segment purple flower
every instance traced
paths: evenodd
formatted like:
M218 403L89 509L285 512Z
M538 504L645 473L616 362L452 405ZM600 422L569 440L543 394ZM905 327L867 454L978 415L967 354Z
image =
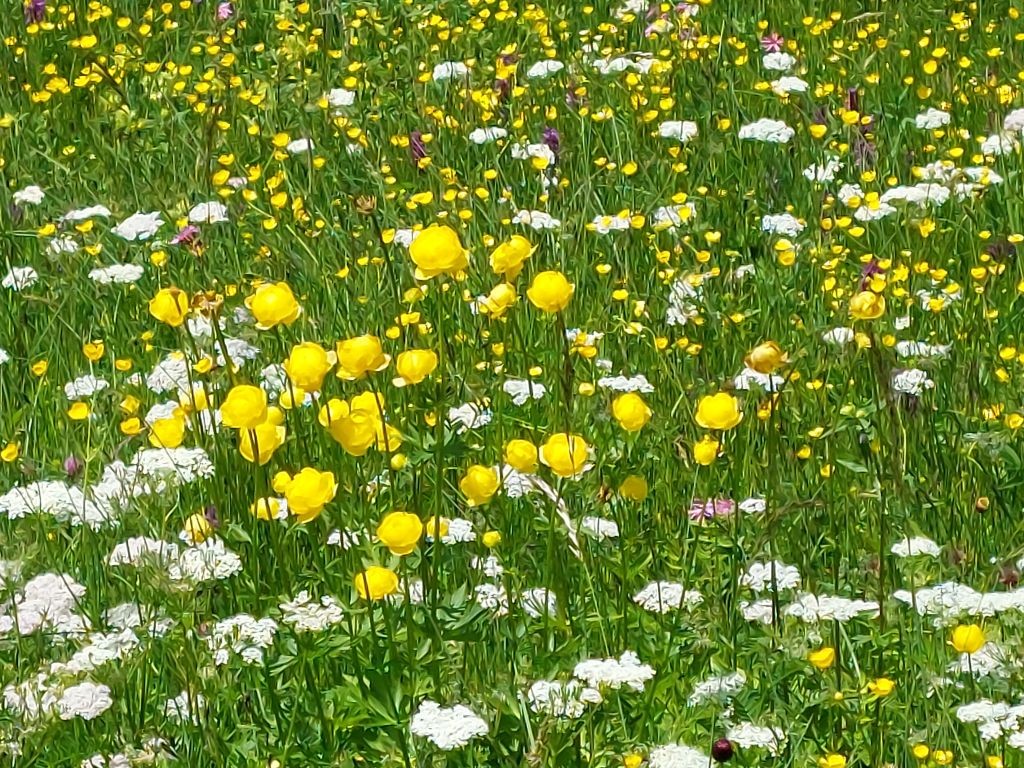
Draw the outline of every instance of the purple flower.
M420 161L427 157L427 151L424 143L422 139L422 132L415 130L409 134L409 146L410 152L413 162L419 166Z
M715 518L729 517L734 513L736 506L732 500L719 498L710 500L694 499L691 503L688 513L689 518L695 522L702 522L711 520Z
M883 272L876 259L872 258L862 269L862 279L860 285L860 290L862 291L867 290L868 286L870 285L871 279L874 275L882 274Z
M63 462L63 469L69 478L73 478L81 471L85 464L80 459L73 455L68 455Z
M215 505L211 504L204 509L204 517L211 526L211 527L215 529L219 528L220 524L217 507Z
M225 21L232 17L234 14L233 6L231 2L221 2L217 8L217 21Z
M23 10L25 24L37 23L42 21L46 12L46 0L26 0Z
M784 39L780 34L773 32L762 37L760 41L760 46L765 53L778 53L782 51Z
M199 228L194 225L187 225L182 229L171 239L170 244L175 245L183 244L187 246L191 246L197 242L200 234Z
M557 158L560 148L560 135L556 128L549 127L545 127L542 136L542 141L552 152Z

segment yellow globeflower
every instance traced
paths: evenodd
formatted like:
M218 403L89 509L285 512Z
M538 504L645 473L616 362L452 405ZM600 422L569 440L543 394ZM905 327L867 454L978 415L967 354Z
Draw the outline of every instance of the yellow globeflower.
M712 437L706 435L693 445L692 450L694 461L701 466L709 466L714 463L718 456L720 447L720 443Z
M460 490L466 497L469 506L478 506L486 503L494 496L501 484L498 474L493 468L481 465L472 465L459 483Z
M538 465L538 451L536 446L529 441L521 439L513 439L506 444L504 452L504 461L515 470L528 474L536 472Z
M643 428L650 420L652 412L641 396L633 392L628 392L617 397L612 403L612 414L621 427L628 432L636 432Z
M184 322L188 315L190 305L188 295L183 291L175 287L171 287L160 290L149 302L149 313L158 320L173 327L180 327Z
M255 318L257 328L264 330L269 330L279 325L289 325L297 319L301 311L300 307L289 285L283 282L261 284L252 295L246 298L245 303Z
M313 468L307 467L291 478L284 490L284 494L291 514L297 518L300 523L307 523L317 518L325 507L335 496L338 487L332 472L321 472Z
M395 593L398 589L399 584L397 574L387 568L379 566L371 566L354 577L354 586L360 598L376 601Z
M364 377L369 373L383 370L390 363L390 357L384 353L379 340L376 336L367 334L338 342L336 350L338 366L336 376L341 379L348 380L354 380Z
M183 527L186 537L194 544L198 544L203 542L213 534L213 528L209 520L203 512L197 512L190 516L185 522Z
M318 422L327 429L332 438L342 446L346 452L354 456L362 456L376 443L378 436L378 427L379 417L378 413L364 408L353 408L344 401L334 398L322 406L318 415Z
M307 392L317 392L321 389L324 378L334 364L329 354L325 349L315 342L302 342L291 349L288 359L284 362L283 367L293 386Z
M432 350L415 349L402 352L396 357L396 369L399 375L393 381L394 385L400 387L421 383L435 370L438 364L438 355Z
M434 276L444 274L453 275L466 269L469 264L467 251L463 248L458 235L453 229L447 226L434 224L420 232L409 247L409 253L416 267L416 278L421 279L428 279Z
M545 271L536 275L527 291L527 297L534 306L547 313L555 313L561 311L567 307L574 292L574 285L570 283L562 273L557 271Z
M534 247L526 238L520 235L515 235L507 241L499 245L490 255L490 264L493 271L511 281L515 279L521 271L525 262L533 253Z
M417 515L401 511L394 511L385 516L377 528L377 537L393 554L401 556L407 555L414 550L423 534L424 526Z
M824 647L810 652L807 657L809 663L816 668L823 671L829 669L834 663L836 654L834 648L825 645Z
M556 474L562 477L572 477L578 475L584 470L588 457L588 446L585 440L579 435L568 435L564 433L558 433L550 437L539 450L540 461L550 468Z
M986 644L986 638L982 629L979 625L975 624L969 625L959 625L955 627L952 633L950 643L958 653L974 654Z
M731 429L740 423L742 416L737 399L724 391L717 394L703 397L699 402L695 418L696 422L703 428L723 431Z
M508 283L500 283L492 289L488 295L479 299L478 306L480 313L489 316L493 319L498 319L504 316L507 311L517 303L519 297L514 286Z
M638 475L630 475L624 479L619 488L619 495L623 498L637 502L641 502L645 500L649 491L646 479Z
M154 447L171 449L179 447L183 443L186 425L184 418L177 416L156 420L150 427L148 438L150 444Z
M777 343L773 341L767 341L758 345L745 357L744 362L746 366L762 374L770 374L786 363L789 359Z
M886 306L884 297L871 291L862 291L850 298L849 307L850 314L854 319L863 320L870 320L879 318L884 314Z
M228 393L220 409L222 424L227 427L235 429L253 429L267 420L267 397L265 392L259 387L251 385L235 385Z
M239 431L239 449L242 456L248 461L262 466L268 463L275 451L284 443L287 434L285 426L268 419L269 420L251 429L244 429Z

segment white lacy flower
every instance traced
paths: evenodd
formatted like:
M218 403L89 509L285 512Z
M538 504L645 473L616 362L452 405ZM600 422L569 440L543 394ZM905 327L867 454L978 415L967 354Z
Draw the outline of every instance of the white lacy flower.
M272 645L278 628L277 623L271 618L256 619L248 614L240 614L215 623L210 635L206 639L207 644L214 656L214 662L218 667L227 664L233 655L238 655L246 664L258 664L263 662L263 651Z
M647 585L633 596L633 601L645 610L656 613L664 614L685 608L691 608L703 602L703 596L697 591L684 589L683 585L668 581L654 581Z
M241 571L243 565L238 555L226 548L219 538L210 538L194 546L185 548L168 567L168 574L171 580L185 587L210 581L226 579Z
M50 673L57 676L78 675L90 672L105 664L115 660L124 659L140 646L140 641L130 627L111 633L94 633L88 636L88 644L74 653L69 661L51 664Z
M1011 154L1018 149L1019 143L1016 138L1009 134L1005 133L989 135L982 143L980 148L982 153L988 155L1000 156L1007 154Z
M474 589L474 598L478 605L488 610L492 610L501 616L507 615L508 611L508 597L505 589L502 585L487 583L477 585Z
M106 218L112 216L111 212L106 206L100 205L94 205L85 208L73 210L61 217L61 222L71 222L73 223L87 220L93 218Z
M141 213L137 212L120 223L112 229L113 234L127 241L146 240L152 237L164 223L160 212Z
M566 682L551 680L537 680L527 692L527 700L532 712L563 718L576 719L583 715L588 704L599 704L604 700L601 694L596 688L588 687L574 679Z
M77 717L87 720L92 720L101 715L113 705L113 701L110 695L110 688L106 685L89 682L84 682L66 688L57 703L60 719L65 720L70 720Z
M786 95L790 93L803 93L807 91L808 87L808 83L801 78L793 76L784 76L770 82L771 90L778 95Z
M651 227L656 231L674 230L696 217L696 206L692 203L688 202L684 204L658 207L653 213L651 219Z
M471 542L476 540L476 534L473 528L472 522L463 518L456 518L448 520L447 532L442 537L442 542L449 545L454 544Z
M38 185L31 185L17 191L13 195L13 202L17 205L37 205L41 204L45 197L44 191Z
M781 389L785 382L784 378L778 375L772 374L764 374L745 366L743 371L733 379L733 384L736 390L749 391L754 384L766 392L777 392Z
M477 429L490 424L492 417L491 411L471 403L466 403L461 406L450 408L447 415L447 422L456 427L456 431L461 434L471 429Z
M740 140L748 140L771 143L787 143L794 137L795 131L784 122L767 118L763 118L755 122L741 127L738 134Z
M611 390L617 392L629 392L652 393L655 391L653 386L643 374L638 374L631 377L620 376L608 377L603 377L598 380L597 385L599 388Z
M183 690L178 696L167 699L164 705L164 716L174 722L187 722L197 726L200 722L199 713L206 709L206 701L202 694Z
M776 560L768 563L755 562L751 564L740 578L740 584L750 588L755 592L763 592L773 589L773 585L780 591L799 587L801 580L799 570L795 567Z
M911 186L896 186L885 191L879 198L879 205L885 205L899 203L911 204L923 207L930 205L942 205L950 199L950 190L945 186L933 183L921 183Z
M933 108L928 108L925 112L918 114L915 118L915 126L919 129L936 129L948 125L951 117L949 113L944 111Z
M68 235L56 237L50 241L48 248L50 252L57 256L76 253L79 249L79 245L74 238Z
M545 166L551 166L555 161L555 156L553 151L546 143L530 143L528 144L514 144L511 149L511 155L512 159L527 160L539 159L544 161Z
M825 332L822 337L825 342L833 345L840 346L851 343L855 337L855 333L852 328L844 327L838 327Z
M538 382L528 380L508 379L503 384L503 391L511 397L514 404L518 406L522 406L530 400L539 400L543 398L546 393L546 387Z
M179 547L177 543L141 536L137 536L118 543L111 552L107 559L107 565L112 566L120 566L124 565L137 566L146 562L154 562L160 564L165 564L177 558L179 553Z
M24 637L41 630L58 634L82 634L88 627L87 620L75 613L80 599L85 593L85 588L67 574L44 573L31 579L13 599L13 603L6 608L4 615L0 615L0 634L16 631Z
M595 539L599 541L607 539L614 539L619 537L619 528L615 521L600 517L594 516L585 516L580 523L580 530Z
M653 748L648 756L648 768L707 768L712 764L710 758L699 750L688 746L676 744L669 744Z
M664 121L659 126L659 136L663 138L667 138L676 140L682 143L687 143L698 135L698 127L696 123L691 121Z
M355 92L344 88L334 88L329 91L326 96L328 104L331 108L338 109L354 105L356 95Z
M833 182L838 172L843 169L843 164L838 158L830 157L824 165L811 165L803 170L802 175L810 181L818 183Z
M288 143L285 148L288 153L293 156L310 152L314 149L314 144L312 140L307 138L299 138Z
M509 132L505 129L500 127L494 126L495 127L479 128L475 129L468 134L468 139L473 143L479 145L493 142L507 137Z
M935 542L928 538L919 536L902 539L893 544L889 551L894 555L901 558L920 556L939 557L941 553L941 549Z
M771 71L786 71L792 69L796 63L796 58L787 53L781 52L773 52L765 54L762 60L762 64L765 69Z
M308 591L303 590L291 601L281 603L279 607L282 612L282 621L290 625L298 632L321 632L341 622L343 618L342 609L334 598L328 595L323 596L319 601L314 601L310 596Z
M556 596L552 591L542 587L527 590L520 595L519 601L525 613L532 618L540 618L546 616L555 616L557 609L557 603Z
M143 267L132 264L116 264L106 267L93 269L89 273L89 278L95 282L103 285L116 284L132 284L138 281L144 274Z
M39 481L25 486L16 486L0 497L0 515L5 515L10 519L19 519L34 513L49 514L59 522L69 522L74 526L85 525L95 530L114 522L117 516L109 503L94 489L89 493L78 487L59 481Z
M807 623L814 623L831 620L845 622L861 615L876 617L879 612L879 604L873 601L853 600L838 596L817 595L805 593L798 596L796 600L784 609L784 614L801 620Z
M766 511L767 507L766 501L763 497L757 496L753 496L741 501L738 505L738 509L747 514L760 514Z
M725 675L709 677L696 685L688 700L689 706L697 706L713 699L726 701L732 697L744 687L747 681L747 675L742 671L738 670Z
M633 651L626 651L617 659L612 658L602 659L588 659L577 664L574 669L573 676L586 682L589 686L599 689L603 687L618 689L624 686L636 691L644 691L646 682L653 678L655 671L650 665L641 663L638 656Z
M194 224L212 224L225 222L229 220L227 206L220 202L216 201L198 203L189 211L188 216L190 222Z
M922 395L925 389L930 389L934 388L934 382L930 379L925 371L918 369L899 370L893 375L892 382L892 386L894 391L901 394L905 394L918 397Z
M1024 108L1018 108L1008 113L1004 119L1003 127L1006 132L1015 133L1024 132Z
M163 360L156 364L146 378L146 386L153 392L159 394L171 391L176 391L186 393L191 390L190 365L182 352L175 351L168 354Z
M671 287L668 299L669 305L666 316L666 323L671 326L680 326L685 325L699 314L699 308L698 304L702 298L702 289L693 285L690 280L684 278L674 281Z
M805 226L799 219L788 213L763 215L761 222L761 230L767 233L794 238L804 231Z
M896 344L895 349L898 357L905 358L909 357L928 358L939 358L946 357L951 349L951 345L931 345L925 342L919 341L901 341Z
M741 748L749 748L753 747L764 748L772 755L777 755L785 742L786 734L779 728L760 726L747 722L743 722L732 726L727 733L726 738Z
M589 227L599 234L607 234L613 231L625 231L631 228L631 217L627 211L612 215L607 214L595 216L590 223Z
M466 706L459 704L446 708L426 698L419 706L410 723L410 731L413 735L425 738L442 751L449 751L464 747L474 739L486 735L489 731L487 723Z
M37 272L34 268L25 266L26 267L13 267L0 282L0 285L5 288L17 291L23 290L29 288L37 282L39 276Z
M533 79L545 78L563 70L565 66L562 62L555 60L544 60L534 64L528 69L526 74L528 78Z
M562 222L545 212L540 211L520 210L515 215L512 220L512 224L524 224L536 230L546 230L557 229L561 227Z
M65 384L64 389L65 396L69 400L73 400L90 397L95 394L108 388L110 384L106 380L87 374Z
M854 213L854 218L860 222L868 222L880 220L895 213L897 208L885 202L877 201L872 204L861 205Z
M433 69L431 78L435 81L442 81L454 78L467 76L469 72L469 68L463 62L450 61L438 63Z

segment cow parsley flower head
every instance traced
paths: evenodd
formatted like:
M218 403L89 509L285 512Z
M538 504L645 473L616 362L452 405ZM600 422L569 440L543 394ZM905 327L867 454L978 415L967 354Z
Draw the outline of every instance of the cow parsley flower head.
M489 731L487 723L466 706L459 704L449 707L443 707L434 701L427 699L422 702L411 720L410 729L412 734L426 739L441 751L450 751L464 747L476 738L487 735Z

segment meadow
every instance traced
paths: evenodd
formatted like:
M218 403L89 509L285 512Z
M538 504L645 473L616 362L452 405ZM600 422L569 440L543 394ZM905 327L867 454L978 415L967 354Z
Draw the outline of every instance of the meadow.
M627 768L1024 766L1024 396L1024 176L1024 22L1018 2L789 2L595 0L581 4L491 0L110 0L16 0L0 17L0 736L3 765L102 768L145 766L486 766Z

